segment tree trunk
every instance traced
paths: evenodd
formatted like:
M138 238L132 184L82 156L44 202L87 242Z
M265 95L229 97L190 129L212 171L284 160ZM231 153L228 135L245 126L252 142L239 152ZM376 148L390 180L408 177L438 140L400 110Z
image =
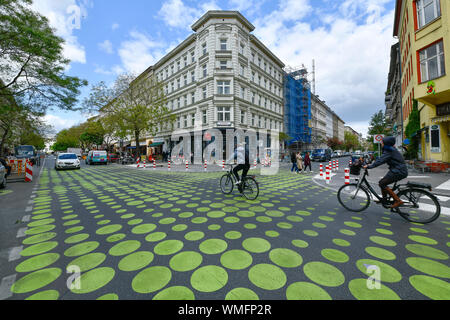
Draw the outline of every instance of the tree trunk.
M7 136L9 132L9 128L7 129L3 129L5 130L0 142L0 157L3 157L4 155L4 144Z
M141 155L140 148L139 140L140 142L140 133L137 129L135 132L136 149L137 155L140 160Z

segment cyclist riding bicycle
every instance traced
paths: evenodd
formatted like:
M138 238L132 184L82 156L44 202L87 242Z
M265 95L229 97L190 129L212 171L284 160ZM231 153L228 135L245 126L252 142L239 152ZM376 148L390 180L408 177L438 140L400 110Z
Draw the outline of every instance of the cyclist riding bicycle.
M246 146L245 142L243 142L238 144L238 146L233 155L227 162L229 163L232 160L237 159L237 163L238 165L233 169L233 173L237 180L236 184L240 189L241 185L241 181L246 177L250 167L249 153L248 146ZM237 173L241 170L243 170L241 179L239 176L239 173Z
M372 169L377 167L385 163L387 163L389 167L388 173L379 181L379 185L381 189L382 195L382 202L384 203L388 194L393 198L395 202L390 208L394 209L404 204L400 199L394 191L387 186L393 183L405 179L408 175L408 170L405 162L403 157L399 151L394 147L395 143L395 137L385 137L382 142L382 156L377 159L373 164L364 166L363 169Z

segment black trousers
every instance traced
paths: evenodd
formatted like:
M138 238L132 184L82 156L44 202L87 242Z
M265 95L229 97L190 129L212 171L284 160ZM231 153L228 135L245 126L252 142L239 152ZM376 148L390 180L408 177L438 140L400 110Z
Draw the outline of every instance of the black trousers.
M379 185L381 189L381 190L385 190L388 186L389 185L398 181L405 179L407 176L408 175L403 175L395 174L390 171L379 181Z
M233 170L234 176L236 177L237 181L242 181L243 178L246 177L248 172L250 168L250 164L238 164ZM242 179L239 178L239 177L238 171L242 170L243 170L242 177Z

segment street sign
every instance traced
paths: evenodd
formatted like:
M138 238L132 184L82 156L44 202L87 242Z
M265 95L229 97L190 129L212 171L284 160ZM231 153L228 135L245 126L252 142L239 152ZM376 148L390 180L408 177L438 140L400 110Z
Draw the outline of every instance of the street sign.
M381 144L385 136L381 134L378 134L374 136L374 143L377 144Z

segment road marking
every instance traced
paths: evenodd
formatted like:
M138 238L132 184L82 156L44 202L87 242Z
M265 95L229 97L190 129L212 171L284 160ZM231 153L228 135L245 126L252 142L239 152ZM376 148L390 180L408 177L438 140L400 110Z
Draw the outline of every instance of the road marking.
M34 202L34 200L30 200L29 199L28 204L33 204ZM31 197L33 197L32 195Z
M432 205L424 203L419 203L419 209L430 212L434 212L436 207L435 205ZM446 207L441 207L441 214L446 216L450 216L450 208Z
M20 254L23 249L23 246L19 246L21 247L15 247L10 249L9 256L8 260L9 262L17 260L21 258L21 254Z
M436 196L440 201L445 202L449 200L450 200L450 197L440 196Z
M25 212L29 212L32 211L32 206L28 206L27 208L26 206Z
M437 187L435 188L437 189L450 190L450 179L448 180Z
M16 274L9 276L3 278L0 285L0 300L4 300L12 296L14 294L11 292L11 288L15 282L16 278Z
M29 222L31 218L31 215L27 215L22 218L22 222Z
M20 228L17 233L17 236L15 237L20 238L25 237L26 235L25 233L28 228L26 227L22 228Z

